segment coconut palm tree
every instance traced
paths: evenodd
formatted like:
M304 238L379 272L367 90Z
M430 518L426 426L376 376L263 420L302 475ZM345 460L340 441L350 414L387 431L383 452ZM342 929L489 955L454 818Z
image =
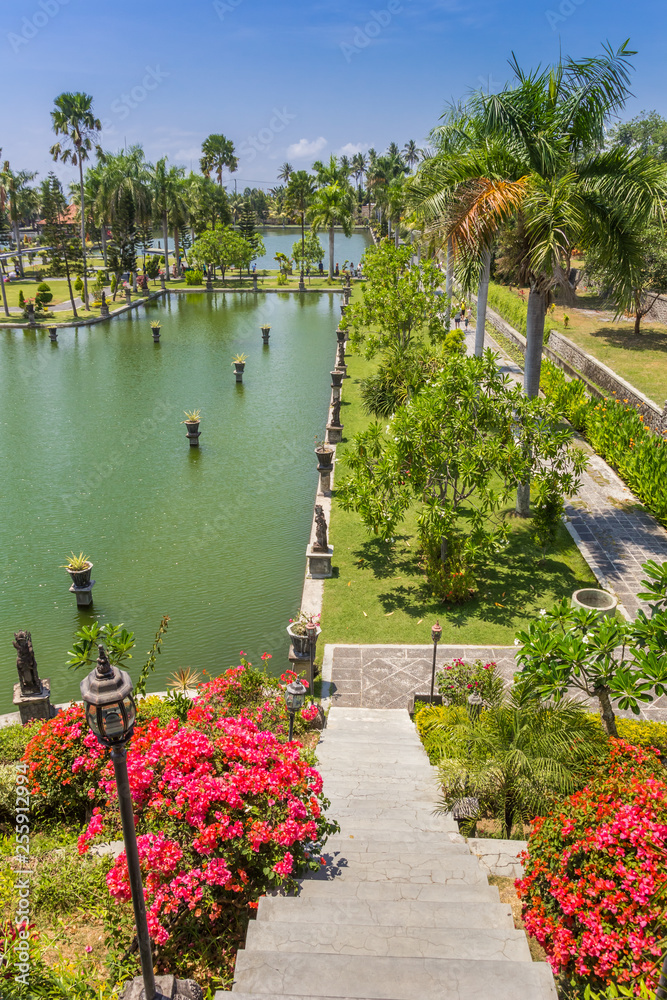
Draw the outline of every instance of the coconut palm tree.
M20 225L35 202L35 190L28 185L38 175L34 172L23 170L16 172L11 169L9 161L4 161L0 175L0 203L3 209L7 205L9 217L15 240L19 263L19 273L23 276L23 260L20 251Z
M184 172L183 168L173 166L167 169L167 158L163 156L150 170L150 183L152 198L152 213L155 221L161 219L164 243L165 269L165 279L169 281L169 253L168 249L169 221L170 216L185 199L179 182Z
M354 154L351 163L351 167L352 173L357 183L358 188L360 189L360 182L366 171L367 167L367 163L366 156L361 152Z
M336 181L319 189L316 193L307 214L312 225L314 231L319 227L329 230L329 278L333 278L334 270L334 228L337 224L341 226L345 235L350 236L352 232L355 206L353 193L348 185Z
M139 145L135 145L126 150L119 150L116 154L104 153L100 159L100 163L87 171L86 180L91 175L91 186L98 178L93 205L94 217L102 232L102 247L106 265L106 228L115 216L123 199L129 194L133 201L135 218L140 225L146 225L151 217L151 186L150 165L146 162L143 148Z
M288 161L282 164L277 176L278 180L282 181L286 184L289 184L290 179L294 172L294 168Z
M94 147L99 156L102 152L96 137L101 130L101 122L94 115L92 109L93 97L81 92L72 93L64 92L55 99L55 107L51 114L53 129L56 135L64 138L52 146L50 151L55 161L71 162L79 167L81 231L83 262L84 304L86 310L89 309L86 256L85 202L83 162L89 158L90 151Z
M349 177L351 173L351 164L349 158L345 155L340 156L339 164L340 170L342 174L345 178Z
M303 275L303 268L305 237L305 222L306 212L315 192L315 183L313 177L303 169L292 174L288 187L285 201L288 208L299 213L301 220L302 252L301 260L302 264L301 271Z
M336 156L332 154L327 164L325 164L321 161L315 161L312 168L315 173L318 187L325 187L337 183L344 187L347 180L347 176Z
M414 140L410 138L403 148L403 158L410 168L411 170L417 162L418 164L420 157L420 150L418 149Z
M611 117L620 111L628 96L632 52L626 42L614 51L607 45L602 55L577 61L569 59L543 71L524 72L513 57L514 82L498 94L473 93L465 106L465 116L475 140L461 156L435 155L429 162L429 180L422 203L422 213L436 223L439 212L442 237L453 239L463 275L471 279L483 263L483 253L502 226L511 221L517 228L514 263L516 278L529 284L524 389L529 397L538 393L546 312L555 286L567 293L569 263L574 246L601 254L618 277L611 290L620 306L632 303L632 283L628 278L639 264L637 225L660 217L667 188L666 166L651 158L622 148L604 149L605 128ZM529 513L529 483L519 488L517 507L520 514Z
M222 188L222 175L224 169L228 169L231 174L238 169L238 159L235 154L234 143L222 134L211 134L202 142L202 156L200 160L200 167L205 177L210 177L211 172L215 172L220 187Z

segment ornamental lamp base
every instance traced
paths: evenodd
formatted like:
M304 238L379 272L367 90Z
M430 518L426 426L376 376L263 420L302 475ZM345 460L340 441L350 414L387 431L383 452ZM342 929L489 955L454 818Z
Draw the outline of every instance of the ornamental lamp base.
M200 986L193 980L182 980L170 975L155 976L156 992L154 1000L203 1000L203 992ZM142 977L137 977L126 984L121 995L122 1000L146 1000L146 996Z
M324 579L331 578L333 574L332 566L333 546L328 546L327 551L319 550L312 546L308 546L307 551L308 570L307 577L313 579Z

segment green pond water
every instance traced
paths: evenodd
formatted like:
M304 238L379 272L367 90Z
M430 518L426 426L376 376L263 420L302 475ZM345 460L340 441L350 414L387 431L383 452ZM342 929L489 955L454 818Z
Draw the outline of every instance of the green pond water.
M63 563L71 551L84 551L94 562L94 617L134 629L138 645L129 670L136 679L163 613L172 618L149 690L164 690L166 674L185 666L216 673L237 662L241 649L255 662L268 650L273 673L287 667L288 638L284 628L299 606L317 477L313 437L324 434L341 296L233 293L174 295L101 325L59 331L58 345L51 344L46 331L0 330L0 666L0 712L12 711L12 686L17 681L13 631L30 629L41 677L50 677L54 703L78 696L81 676L65 666L74 631L93 616L77 610ZM191 449L185 436L184 409L202 409L200 449ZM236 353L248 354L243 386L235 383L231 358ZM154 345L148 319L162 321L162 342ZM270 347L262 347L260 324L271 323Z

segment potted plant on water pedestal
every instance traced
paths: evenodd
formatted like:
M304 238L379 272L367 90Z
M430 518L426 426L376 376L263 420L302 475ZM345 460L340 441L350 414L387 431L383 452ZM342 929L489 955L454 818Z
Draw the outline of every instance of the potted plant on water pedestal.
M321 630L319 624L320 618L319 614L313 615L300 611L297 618L290 620L287 630L291 640L295 656L305 659L310 659L310 644L311 640L308 634L307 626L314 624L316 628L315 637L315 641Z
M72 552L67 562L63 567L67 570L71 577L73 585L77 587L88 587L90 583L91 572L94 565L82 551L78 557Z
M150 323L154 342L157 343L160 341L161 329L161 325L159 321L154 321Z
M186 436L189 440L191 447L198 447L198 439L200 435L199 428L201 410L188 411L184 411L186 419L182 421L186 426L187 429Z
M233 365L237 382L241 382L247 358L246 354L236 354L233 359Z

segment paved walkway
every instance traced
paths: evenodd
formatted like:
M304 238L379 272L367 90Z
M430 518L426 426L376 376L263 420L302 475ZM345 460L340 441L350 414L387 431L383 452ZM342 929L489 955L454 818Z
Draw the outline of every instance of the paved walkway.
M414 694L430 692L433 646L326 644L324 652L322 670L323 698L329 698L332 706L371 709L404 709L408 707ZM499 672L509 688L517 668L515 657L517 650L515 646L503 647L448 645L440 644L437 651L436 672L442 669L443 664L459 657L468 663L480 659L484 662L497 662ZM640 718L656 721L667 721L667 696L663 696L640 708ZM620 710L616 704L613 709L618 716L632 718L632 712ZM596 700L589 700L591 711L598 712L600 708ZM582 698L581 692L572 691L573 697Z
M646 509L610 467L579 436L579 442L589 455L589 467L582 477L582 486L577 497L566 504L566 526L603 589L609 590L619 598L621 612L633 619L641 607L650 616L648 604L637 599L643 576L641 565L651 558L659 563L667 561L667 532ZM516 381L523 382L523 370L507 358L499 367ZM474 350L474 330L472 324L465 338L469 354ZM487 332L485 346L504 355L502 349Z
M464 841L450 816L433 813L438 799L437 779L406 711L372 711L334 707L317 750L326 795L331 801L329 816L339 821L342 830L323 847L324 866L313 876L303 879L297 897L273 896L261 898L256 921L250 922L245 947L237 956L233 991L216 993L216 1000L347 998L377 998L401 1000L557 1000L552 974L546 962L532 962L525 933L514 928L509 905L500 903L497 888L489 886L484 869Z

